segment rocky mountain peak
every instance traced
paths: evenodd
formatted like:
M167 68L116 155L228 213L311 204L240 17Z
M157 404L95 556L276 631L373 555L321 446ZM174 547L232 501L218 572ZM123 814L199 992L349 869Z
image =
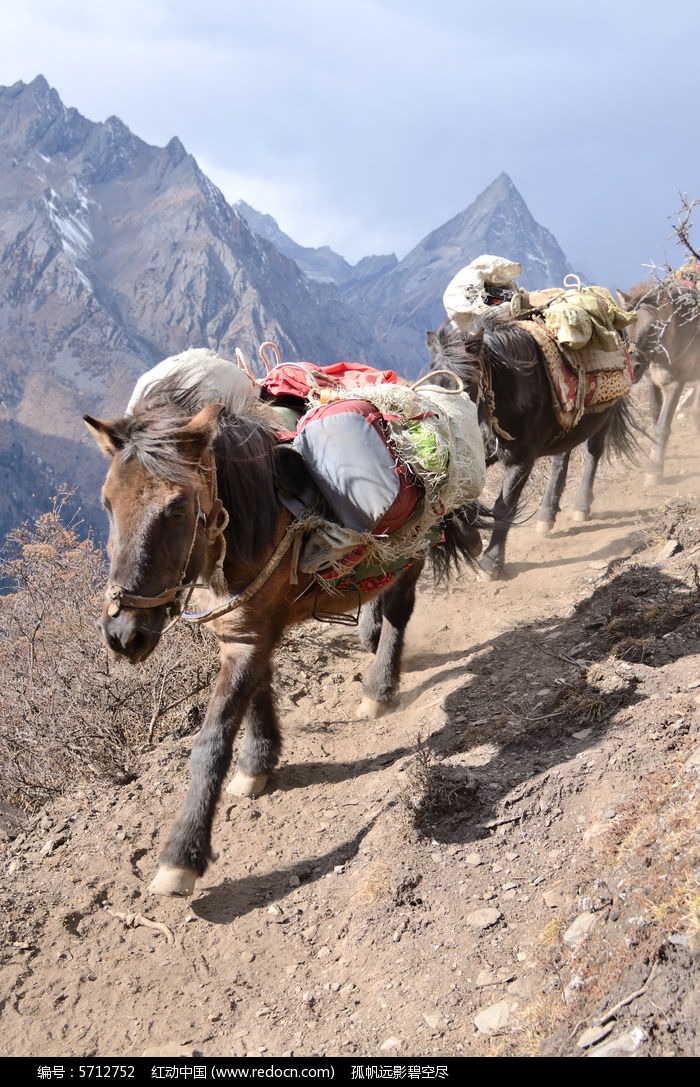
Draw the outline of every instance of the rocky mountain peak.
M536 222L509 176L502 172L467 208L426 236L396 265L372 280L364 279L348 282L343 289L344 296L373 328L382 355L393 369L415 376L427 366L424 344L426 330L437 327L445 318L442 297L446 286L459 270L481 254L489 253L519 262L523 269L519 284L530 289L561 284L564 276L572 270L553 236Z
M116 115L99 124L66 107L42 75L30 82L0 88L0 193L3 203L0 244L0 533L45 506L52 479L77 485L86 523L101 526L101 515L94 512L104 465L84 435L81 414L119 414L138 376L157 361L191 347L209 347L232 359L238 347L254 366L261 342L274 340L285 359L329 364L342 359L366 362L413 377L426 368L425 331L442 321L441 295L454 273L480 253L489 252L522 261L526 285L551 285L569 267L551 235L535 223L509 177L502 173L468 209L423 239L406 257L368 256L352 266L329 247L303 247L284 234L275 220L240 201L232 208L175 135L163 149L144 143ZM22 489L16 486L17 456L5 452L22 448Z
M256 237L206 176L176 136L163 149L145 144L115 115L97 124L66 108L42 76L33 82L0 89L0 191L3 199L0 244L0 449L20 445L28 448L25 464L53 463L59 478L77 484L88 522L93 518L103 465L85 441L81 413L115 414L122 410L137 377L157 361L192 346L211 347L232 360L238 347L254 364L261 341L274 340L286 358L323 362L367 358L372 337L332 284L310 283L295 263L262 238ZM44 498L47 489L26 471L27 490L0 510L0 532L32 512L32 493Z
M19 82L8 88L0 88L0 140L4 153L10 153L13 159L21 160L33 151L49 157L62 152L67 152L84 138L89 123L73 109L66 109L56 91L50 87L43 76L39 76L29 84Z
M328 246L318 247L306 247L299 244L283 232L272 215L258 211L241 199L233 205L235 210L254 233L272 243L276 249L294 261L309 279L324 282L330 282L340 285L352 276L352 266Z

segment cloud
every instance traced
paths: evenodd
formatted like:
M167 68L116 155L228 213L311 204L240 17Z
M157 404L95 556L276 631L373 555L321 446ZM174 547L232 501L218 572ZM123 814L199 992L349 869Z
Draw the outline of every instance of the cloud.
M117 6L70 0L57 7L35 0L1 0L0 71L6 84L44 74L65 102L96 122L116 113L140 137L161 147L176 134L232 202L240 197L279 220L280 227L302 244L330 244L353 262L369 252L396 252L400 258L426 234L465 208L502 170L508 172L537 220L553 232L571 262L593 277L627 286L642 276L644 262L675 256L669 217L680 207L679 192L697 194L700 160L693 122L694 93L686 75L695 70L700 15L694 6L671 13L665 6L595 0L575 7L548 0L490 9L480 0L355 0L351 6L330 5L324 0L270 0L258 5L222 4L217 0L124 0Z

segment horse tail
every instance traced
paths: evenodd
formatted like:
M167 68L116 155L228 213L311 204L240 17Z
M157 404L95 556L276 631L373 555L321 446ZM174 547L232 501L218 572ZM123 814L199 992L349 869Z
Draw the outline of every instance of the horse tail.
M493 531L494 521L493 512L479 501L475 501L453 511L441 521L442 536L438 543L433 546L429 554L435 585L447 582L452 574L458 574L463 567L478 570L478 560L482 550L481 531Z
M605 438L604 454L607 460L620 459L632 467L638 464L643 453L639 436L645 439L649 437L648 433L638 420L638 414L628 395L624 396L612 407L610 421Z

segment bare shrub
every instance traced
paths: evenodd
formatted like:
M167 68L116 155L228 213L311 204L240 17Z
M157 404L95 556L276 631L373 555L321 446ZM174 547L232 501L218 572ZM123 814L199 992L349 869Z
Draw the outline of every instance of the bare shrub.
M406 825L414 829L423 830L435 820L461 809L472 801L476 784L466 775L463 767L453 767L433 756L422 740L418 736L415 754L406 767L405 782L398 798L400 812Z
M3 705L0 720L0 763L6 803L28 810L80 782L94 779L125 780L133 775L139 752L150 742L157 723L168 721L178 706L183 717L197 717L196 696L207 687L218 666L213 638L180 622L167 634L157 652L137 669L111 660L96 628L107 574L105 558L91 537L80 539L76 524L63 522L69 493L56 496L51 510L7 536L0 571L4 593L0 598L0 672Z

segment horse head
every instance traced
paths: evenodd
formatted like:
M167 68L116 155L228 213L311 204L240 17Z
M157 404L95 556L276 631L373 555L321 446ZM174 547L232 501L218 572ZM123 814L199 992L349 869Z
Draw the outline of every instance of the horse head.
M628 292L616 292L626 308L635 312L637 316L637 321L624 330L632 361L636 381L648 370L653 368L666 373L679 369L682 365L682 355L696 338L697 320L700 313L697 290L680 284L671 276L662 281L640 283Z
M439 372L446 371L457 375L462 381L471 399L478 404L482 371L482 359L483 329L477 320L475 331L465 330L448 320L435 331L426 331L426 345L431 357L430 372L435 384L451 387L451 382Z
M156 647L168 616L179 612L182 599L211 563L212 546L221 551L226 515L217 496L216 475L212 447L223 405L210 403L191 418L170 404L143 409L112 423L84 415L85 424L110 462L101 497L109 518L108 556L110 561L109 581L99 626L111 652L134 663L143 662Z

